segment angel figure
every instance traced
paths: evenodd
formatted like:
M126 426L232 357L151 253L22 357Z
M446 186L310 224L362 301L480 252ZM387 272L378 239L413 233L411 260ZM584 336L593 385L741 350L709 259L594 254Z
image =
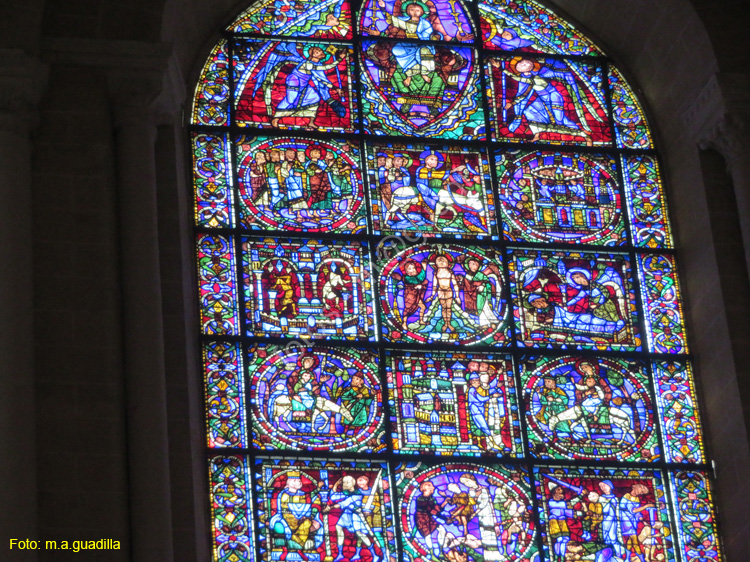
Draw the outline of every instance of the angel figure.
M334 58L319 45L304 45L301 55L298 51L298 46L293 43L280 43L273 49L256 77L252 96L254 97L259 89L264 88L264 99L272 127L279 127L279 120L290 118L311 127L318 114L321 103L326 103L337 117L342 118L346 116L346 108L340 100L332 95L344 96L340 76L336 85L327 77L327 71L338 67L339 61L346 58L346 52L339 50ZM291 63L295 65L286 77L283 88L273 87L281 70ZM280 91L284 96L274 109L272 95Z
M578 78L564 62L549 60L543 61L520 56L512 58L509 64L510 70L502 69L503 74L517 82L517 92L513 100L506 99L503 114L512 109L515 117L508 125L508 130L513 133L519 129L525 120L533 135L532 141L536 142L542 133L552 133L567 134L584 138L587 145L592 145L591 133L583 108L585 107L594 119L602 123L603 118L599 115L586 96L577 86ZM574 111L567 110L566 98L557 87L562 85L573 105ZM490 61L493 66L500 67L500 61Z

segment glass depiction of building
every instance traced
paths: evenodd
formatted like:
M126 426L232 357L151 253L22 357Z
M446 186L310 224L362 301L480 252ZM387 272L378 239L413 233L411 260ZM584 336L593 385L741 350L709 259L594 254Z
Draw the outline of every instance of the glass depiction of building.
M596 562L721 561L670 225L658 161L644 111L624 77L595 44L542 5L532 1L384 0L260 1L245 10L228 28L206 62L195 93L191 116L197 264L201 313L214 557L216 561L371 562L592 561Z

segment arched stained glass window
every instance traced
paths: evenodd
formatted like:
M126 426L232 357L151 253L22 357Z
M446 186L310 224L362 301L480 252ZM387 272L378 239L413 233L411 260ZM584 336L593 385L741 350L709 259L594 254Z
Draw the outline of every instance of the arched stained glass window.
M539 3L521 0L320 0L264 0L254 3L226 29L202 70L191 113L195 216L214 555L215 561L372 562L589 561L600 562L721 561L674 250L659 164L646 117L632 88L607 56L573 26Z

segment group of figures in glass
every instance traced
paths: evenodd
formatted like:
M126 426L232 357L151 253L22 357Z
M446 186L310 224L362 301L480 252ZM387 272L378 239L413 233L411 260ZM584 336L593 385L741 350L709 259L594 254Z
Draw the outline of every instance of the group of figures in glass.
M631 88L595 45L547 9L530 0L363 0L355 17L349 0L258 0L234 21L204 67L192 112L198 263L208 424L213 524L215 562L285 561L296 562L541 562L720 562L694 384L688 357L680 291L660 172L647 122Z

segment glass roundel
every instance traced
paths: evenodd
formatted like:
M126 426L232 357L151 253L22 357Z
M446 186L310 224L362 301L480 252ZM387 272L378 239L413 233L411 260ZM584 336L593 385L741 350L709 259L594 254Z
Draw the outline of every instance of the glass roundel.
M533 0L258 0L229 24L203 66L190 113L196 257L205 402L213 557L216 562L417 562L543 561L676 562L721 560L678 270L659 161L645 113L626 78L590 39L550 8Z

